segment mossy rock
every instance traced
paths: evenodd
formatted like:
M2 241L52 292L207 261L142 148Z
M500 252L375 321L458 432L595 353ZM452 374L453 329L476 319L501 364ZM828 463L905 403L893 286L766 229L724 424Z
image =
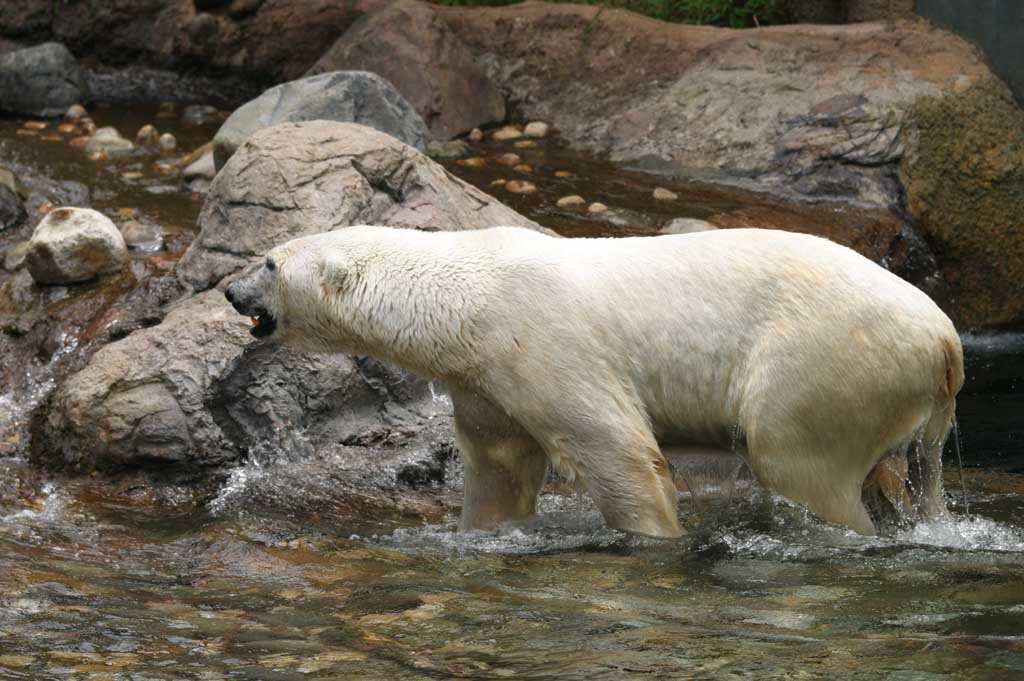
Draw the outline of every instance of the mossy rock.
M906 151L899 168L909 211L930 244L950 291L949 309L960 328L994 328L1019 327L1024 321L1024 115L1002 83L992 78L955 95L919 100L909 112L902 134Z

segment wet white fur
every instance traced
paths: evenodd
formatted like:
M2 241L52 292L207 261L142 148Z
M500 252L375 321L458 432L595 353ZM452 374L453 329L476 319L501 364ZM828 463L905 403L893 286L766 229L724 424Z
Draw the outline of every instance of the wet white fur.
M875 529L861 502L861 483L884 453L920 439L915 498L920 516L943 513L939 458L963 375L960 340L951 322L925 294L851 250L817 237L768 230L738 229L649 238L558 239L515 227L437 234L362 225L294 240L270 252L278 271L253 274L264 304L278 319L276 338L304 349L372 354L448 384L454 399L458 442L466 464L465 527L491 527L498 522L530 516L548 461L583 484L613 527L656 536L677 536L676 495L661 449L694 445L728 451L736 434L752 468L764 486L804 504L824 518L870 534Z

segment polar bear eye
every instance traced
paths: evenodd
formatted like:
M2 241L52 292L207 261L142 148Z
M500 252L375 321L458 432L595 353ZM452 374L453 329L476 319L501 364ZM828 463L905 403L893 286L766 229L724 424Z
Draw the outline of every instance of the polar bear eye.
M273 259L268 258L265 263L266 269L270 271L276 271L277 266Z

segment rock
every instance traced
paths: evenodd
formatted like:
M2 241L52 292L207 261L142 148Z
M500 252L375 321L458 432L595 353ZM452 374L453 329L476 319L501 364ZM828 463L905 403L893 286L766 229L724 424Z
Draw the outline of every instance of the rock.
M479 142L483 140L483 135L482 131L478 128L474 128L469 133L468 137L471 142Z
M165 152L173 152L177 147L177 140L174 135L168 133L164 133L158 137L157 143L160 149Z
M310 70L310 74L341 70L360 70L376 73L392 84L416 110L427 124L432 135L440 140L449 139L484 124L503 120L506 112L503 96L476 62L472 54L429 4L410 0L396 0L368 13L354 23Z
M4 175L0 173L0 232L23 222L27 215L21 198L14 188L13 173L10 183L6 182ZM0 169L5 174L10 172Z
M4 251L3 268L9 272L17 271L24 265L25 257L28 251L29 245L29 241L22 241L11 245Z
M32 235L26 257L26 265L34 281L39 284L71 284L90 280L103 273L121 269L127 260L127 249L121 234L110 220L99 212L84 208L59 208L50 212L38 225Z
M539 121L534 121L527 124L523 130L523 134L528 137L539 138L543 138L547 136L549 131L549 126L547 123Z
M470 149L469 145L465 142L461 140L450 140L445 142L433 140L427 145L427 155L431 157L444 160L461 158L469 153Z
M521 130L514 126L505 126L493 132L491 136L492 140L500 142L505 141L521 138L523 134Z
M16 175L10 170L1 166L0 167L0 186L6 186L13 192L18 193L18 183Z
M608 211L608 206L602 203L598 202L592 202L588 207L588 212L596 214L601 213Z
M472 229L499 223L541 228L480 191L449 175L443 168L393 137L360 125L327 121L281 124L257 132L216 175L199 218L200 232L176 268L180 279L198 291L205 289L287 239L357 223L382 224L410 228Z
M516 194L529 194L534 193L538 190L536 186L533 182L522 180L508 180L504 186L507 191Z
M536 141L532 140L520 140L513 143L513 147L517 149L529 149L536 148L538 145Z
M562 197L557 201L556 205L561 208L579 208L586 205L586 201L580 196L576 195L567 195L569 196Z
M182 175L187 180L198 178L203 178L211 181L216 175L212 149L184 168Z
M658 187L653 190L653 199L661 201L674 201L678 199L678 194L670 190L660 187Z
M332 72L313 76L275 86L236 110L225 122L214 138L214 158L217 169L221 168L240 145L256 131L283 122L322 120L359 123L382 131L419 150L425 150L427 131L422 119L390 84L378 76L364 72Z
M533 173L533 168L530 164L521 163L513 166L513 170L522 173Z
M73 104L68 108L64 114L65 118L72 121L77 121L88 116L88 113L84 106L80 104Z
M521 157L514 153L507 153L498 157L496 160L497 164L508 166L514 166L521 163Z
M109 156L125 155L132 152L135 147L132 142L122 137L115 127L104 127L97 130L85 145L84 150L91 157L97 154L105 154Z
M135 143L140 146L154 146L156 143L159 136L159 133L156 127L151 124L145 124L137 131L135 138Z
M659 234L686 234L698 232L718 229L717 226L707 221L693 218L677 218L672 220L659 230Z
M150 251L159 251L163 246L164 239L163 233L159 226L148 222L140 222L136 220L128 220L121 225L120 230L127 246L134 249Z
M190 105L185 107L182 113L182 121L191 125L202 125L218 117L219 111L216 107L209 105Z
M469 157L471 158L462 159L456 162L459 164L466 167L477 168L481 168L486 166L486 162L484 158L480 157Z
M0 110L18 114L51 117L61 116L75 102L87 99L86 85L77 62L72 54L62 44L50 42L0 55Z

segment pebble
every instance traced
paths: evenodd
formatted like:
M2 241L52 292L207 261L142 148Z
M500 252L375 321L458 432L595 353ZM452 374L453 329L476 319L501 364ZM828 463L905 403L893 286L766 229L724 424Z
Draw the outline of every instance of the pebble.
M514 166L513 170L523 173L532 173L534 168L530 165L525 163L521 163Z
M653 196L655 200L668 201L673 201L678 199L678 194L670 190L660 187L658 187L653 190Z
M209 151L185 167L182 174L186 180L197 178L212 180L216 174L216 170L214 162L213 152Z
M45 122L41 121L27 121L21 126L24 128L37 131L46 129L49 125Z
M506 184L508 180L504 179L495 179L497 180L493 180L490 184L492 186L502 186Z
M190 105L185 107L182 114L182 120L188 124L199 125L203 124L209 119L214 118L219 113L216 107L208 105Z
M64 115L65 118L71 120L77 120L87 116L88 114L86 109L81 104L74 104L68 108Z
M139 222L135 220L129 220L121 225L120 230L127 245L131 248L145 250L159 250L163 244L163 236L159 227L155 225Z
M39 138L41 141L54 142L61 142L65 139L59 135L53 134L46 134L44 135L40 135Z
M171 152L175 150L177 146L177 141L174 135L170 133L164 133L158 137L158 144L161 149L166 152Z
M496 159L497 163L507 166L514 166L522 162L522 160L520 156L514 153L507 153L500 156Z
M81 120L80 124L85 133L90 135L96 132L97 127L94 121L90 118L86 117Z
M535 148L539 145L533 140L519 140L514 143L512 147L519 149L526 149Z
M460 165L468 167L476 168L480 168L486 166L486 161L481 157L469 157L471 158L462 159L456 162Z
M530 194L536 192L537 188L535 184L531 182L523 180L511 180L505 183L506 190L512 193L519 194Z
M123 154L129 153L135 148L132 142L122 137L116 128L108 126L97 130L86 145L85 150L90 153Z
M504 141L516 139L522 137L522 133L520 129L514 126L505 126L492 133L492 140L497 141Z
M144 124L137 132L135 138L136 143L141 146L149 146L154 144L159 136L159 133L155 126L148 124Z
M163 174L168 174L176 172L178 170L177 165L171 162L163 161L158 161L153 164L153 169L157 172Z
M87 134L82 136L74 138L69 141L70 146L77 147L85 146L88 142L90 138Z
M559 178L569 178L574 176L570 171L559 170L554 173L555 176Z
M130 207L121 207L116 212L118 216L131 219L136 218L139 214L138 209Z
M59 133L66 134L76 134L79 130L75 124L71 123L63 123L58 125L57 129Z
M539 121L534 121L526 125L523 132L527 137L542 138L546 137L549 131L549 126L547 123Z
M482 131L478 128L474 128L469 134L469 140L473 142L478 142L482 141L484 136Z
M143 177L143 173L136 171L129 171L121 174L121 177L126 180L134 180L139 179Z
M588 208L588 212L593 213L602 213L608 211L608 206L599 202L595 202L590 204Z
M556 205L561 208L578 208L587 204L584 198L578 195L569 195L558 199Z

